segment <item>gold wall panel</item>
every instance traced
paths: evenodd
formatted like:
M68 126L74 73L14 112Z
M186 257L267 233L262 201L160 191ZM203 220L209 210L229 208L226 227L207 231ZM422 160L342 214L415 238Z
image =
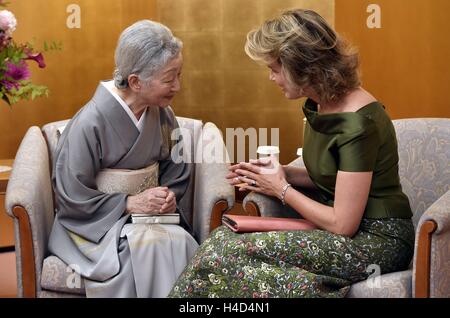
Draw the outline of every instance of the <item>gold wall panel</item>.
M10 109L3 101L0 108L0 158L13 158L22 138L29 127L35 125L41 126L48 122L70 118L90 99L100 80L111 78L114 66L114 51L118 37L125 27L141 19L155 19L156 7L156 0L76 0L29 0L25 1L12 1L7 8L15 14L19 25L13 36L18 43L34 40L36 48L41 48L44 41L63 41L63 50L44 53L47 68L39 69L30 61L33 83L49 86L50 92L50 97L37 99L32 102L21 102L15 105ZM81 10L81 29L69 29L65 23L70 13L66 12L67 6L74 3L79 5Z
M225 133L226 128L267 128L269 137L271 128L280 128L281 162L287 162L295 159L296 149L301 146L302 134L302 113L300 107L301 101L288 101L277 86L269 80L269 73L267 68L256 64L247 57L243 49L247 33L258 26L265 20L287 9L296 8L309 8L318 11L334 26L334 0L216 0L157 0L157 16L159 21L167 25L184 42L184 66L182 78L182 91L175 98L173 107L177 115L197 118L213 122Z
M247 32L269 18L286 9L299 7L317 10L334 24L334 0L315 1L311 0L166 0L79 0L75 2L70 0L37 0L32 1L15 1L7 8L16 14L19 25L13 37L19 42L34 39L38 48L45 40L63 41L63 50L45 53L47 68L41 70L32 65L33 82L47 85L50 89L50 97L38 99L32 102L20 102L11 109L4 103L0 109L0 158L12 158L27 129L33 125L41 126L48 122L70 118L89 100L94 92L99 80L110 78L114 67L113 57L117 38L125 27L140 19L155 19L169 26L184 42L185 65L182 80L183 88L174 101L176 115L192 117L214 122L225 132L225 128L280 128L282 161L295 159L295 149L300 146L302 129L300 101L287 101L275 84L269 81L267 69L252 62L245 54L243 48ZM67 29L67 5L77 3L81 9L81 29Z
M69 118L92 96L99 80L110 78L113 68L113 56L117 38L123 28L140 19L156 19L169 26L184 42L185 67L182 81L183 89L173 102L177 115L195 117L214 122L224 131L226 127L280 128L282 161L287 162L295 157L295 150L301 143L302 132L300 101L287 101L276 85L268 80L268 71L250 60L243 51L246 32L287 8L309 8L319 11L333 26L336 14L336 28L360 48L364 86L385 103L392 118L417 117L450 117L450 101L447 93L450 74L450 39L445 32L448 28L446 19L442 12L450 11L450 2L446 0L423 1L415 0L377 0L382 10L382 29L370 29L366 28L367 6L374 1L362 0L312 0L97 0L35 0L31 1L13 1L8 8L16 15L19 24L13 38L18 42L33 40L39 49L44 40L63 41L63 50L45 53L47 68L40 70L32 63L33 82L46 85L50 88L50 97L16 104L10 109L4 102L0 108L0 158L13 158L25 131L32 125L40 126L51 121ZM66 28L67 6L73 3L80 5L82 22L81 29Z
M385 104L388 111L392 118L431 117L450 117L450 97L448 93L450 80L450 42L447 12L450 12L450 0L435 0L431 1L417 0L379 0L375 1L361 0L336 0L336 28L355 44L360 50L362 65L363 85ZM366 22L369 13L366 12L368 4L377 3L381 9L381 29L368 29Z

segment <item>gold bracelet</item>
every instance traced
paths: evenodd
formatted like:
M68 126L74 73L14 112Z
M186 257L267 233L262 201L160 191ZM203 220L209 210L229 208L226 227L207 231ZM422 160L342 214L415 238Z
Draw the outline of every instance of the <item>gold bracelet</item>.
M282 190L281 197L281 201L283 205L286 205L285 198L286 193L289 187L291 187L291 184L287 183L283 188Z

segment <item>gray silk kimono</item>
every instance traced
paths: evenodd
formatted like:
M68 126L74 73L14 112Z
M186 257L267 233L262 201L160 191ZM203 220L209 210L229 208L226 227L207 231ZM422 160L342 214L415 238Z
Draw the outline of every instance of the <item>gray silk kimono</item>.
M165 225L129 224L129 215L125 214L127 193L103 193L96 188L96 177L101 169L141 169L159 161L159 184L167 187L176 194L177 203L181 200L188 186L191 167L185 163L174 163L170 156L171 146L180 146L181 140L171 142L170 134L178 125L171 108L148 107L143 130L140 132L120 104L103 85L99 85L93 98L69 122L60 138L54 157L53 172L52 176L57 210L49 241L49 250L85 277L87 297L165 297L178 276L194 253L198 245L193 238L185 229L190 230L185 213L177 206L184 228L176 225Z

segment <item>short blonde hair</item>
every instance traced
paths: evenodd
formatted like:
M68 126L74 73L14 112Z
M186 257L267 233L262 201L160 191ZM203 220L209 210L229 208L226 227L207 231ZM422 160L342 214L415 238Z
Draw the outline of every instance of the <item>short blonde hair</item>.
M360 86L360 79L358 70L359 64L359 58L357 50L352 47L337 34L320 15L313 11L299 9L284 12L279 17L264 22L261 27L248 33L245 51L251 59L268 64L277 61L281 64L283 70L289 81L301 89L307 87L312 88L322 101L329 102L338 100L349 91Z

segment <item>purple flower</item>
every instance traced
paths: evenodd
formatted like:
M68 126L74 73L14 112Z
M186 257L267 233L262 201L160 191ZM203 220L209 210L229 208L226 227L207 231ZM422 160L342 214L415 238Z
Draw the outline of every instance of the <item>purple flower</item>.
M16 81L24 80L29 78L30 76L30 72L26 63L22 60L17 65L13 63L9 62L6 63L7 69L5 73L5 77L10 78Z
M1 50L6 47L7 47L11 39L11 37L4 32L5 31L0 30L0 50Z
M18 89L19 89L19 84L17 83L6 80L1 80L0 82L0 86L4 86L5 87L7 91L11 91L13 88Z
M42 54L43 53L34 54L36 53L27 53L27 57L26 60L33 60L38 63L40 69L41 68L45 68L46 66L45 61L44 63L44 58Z

